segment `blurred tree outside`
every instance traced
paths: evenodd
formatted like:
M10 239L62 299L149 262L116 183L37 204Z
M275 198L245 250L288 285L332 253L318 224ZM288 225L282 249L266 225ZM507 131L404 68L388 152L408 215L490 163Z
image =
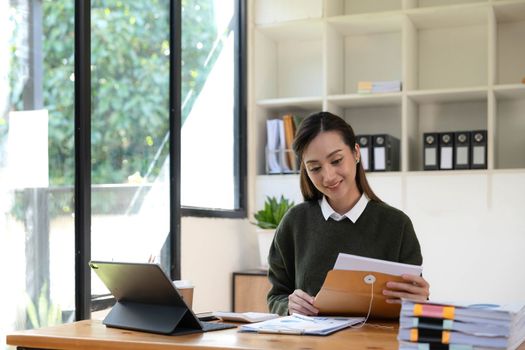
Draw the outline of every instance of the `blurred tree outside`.
M138 172L145 175L168 132L169 94L169 0L129 1L107 0L93 0L91 16L92 108L92 184L111 184L126 183L129 176ZM74 106L71 102L74 97L74 2L70 0L43 0L44 52L44 104L49 110L49 150L50 186L74 185L74 173ZM217 35L214 23L214 0L190 1L186 0L181 2L183 7L182 56L182 80L183 122L187 116L214 63L214 57L210 55L213 45L217 46ZM149 180L154 180L169 151L166 143L161 152L160 161L153 166Z

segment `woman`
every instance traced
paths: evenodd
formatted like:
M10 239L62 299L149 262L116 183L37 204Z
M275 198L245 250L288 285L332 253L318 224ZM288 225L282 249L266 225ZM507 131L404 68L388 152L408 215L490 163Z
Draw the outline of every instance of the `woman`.
M268 301L271 312L283 315L295 313L306 315L315 315L319 312L313 305L314 297L320 289L328 272L333 266L339 252L410 264L421 265L422 259L419 243L410 220L404 213L383 203L370 188L360 161L360 149L351 126L336 115L326 112L321 112L310 116L301 123L292 147L300 161L300 188L305 201L289 210L278 227L269 255L269 277L272 287L268 295ZM389 303L399 303L401 298L416 300L427 300L429 293L429 285L421 276L403 275L404 283L388 282L384 293Z

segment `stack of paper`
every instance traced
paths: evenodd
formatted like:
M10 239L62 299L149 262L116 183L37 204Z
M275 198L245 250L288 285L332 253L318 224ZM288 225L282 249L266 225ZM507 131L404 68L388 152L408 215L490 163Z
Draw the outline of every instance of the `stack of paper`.
M398 338L400 342L400 350L418 350L445 347L452 349L469 349L473 350L488 349L500 349L515 350L525 339L525 305L517 305L474 304L460 303L448 303L432 302L420 303L404 300L402 305Z
M337 331L360 323L364 321L364 318L358 317L313 317L294 314L293 315L274 319L262 322L243 325L240 327L240 331L248 332L267 333L293 334L316 335L328 335Z
M392 81L362 81L358 82L358 93L380 93L397 92L401 91L401 81L396 80Z

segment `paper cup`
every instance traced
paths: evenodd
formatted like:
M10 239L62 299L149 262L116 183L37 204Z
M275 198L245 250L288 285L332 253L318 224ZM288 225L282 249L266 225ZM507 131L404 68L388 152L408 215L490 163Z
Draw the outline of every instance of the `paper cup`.
M177 280L172 282L174 283L174 284L179 293L189 308L192 309L193 293L194 287L191 282L192 281L186 280Z

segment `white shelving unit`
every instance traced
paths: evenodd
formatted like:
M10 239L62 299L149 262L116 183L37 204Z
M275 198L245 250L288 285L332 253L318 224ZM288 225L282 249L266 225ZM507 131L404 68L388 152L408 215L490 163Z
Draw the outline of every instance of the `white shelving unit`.
M333 112L345 118L358 133L389 133L399 138L402 146L401 173L422 170L422 136L423 132L488 129L488 170L525 168L525 157L516 157L519 152L525 153L525 118L522 113L525 102L525 44L525 1L521 0L320 0L252 0L250 78L253 82L250 106L250 125L255 131L256 175L264 175L265 120L289 113L305 115L322 110ZM357 82L365 80L402 80L403 87L400 93L369 95L357 95Z
M433 297L496 300L503 298L507 301L520 299L519 291L525 289L525 278L513 278L521 257L518 247L525 245L525 225L521 219L524 208L525 186L525 83L525 0L251 0L249 39L249 162L251 211L261 207L266 195L284 195L297 202L301 200L298 175L265 175L265 120L289 113L306 115L323 110L345 117L357 133L389 133L401 139L401 172L369 173L368 178L373 189L386 202L405 211L412 219L422 246L425 259L425 274L432 283ZM488 133L488 168L484 170L423 171L422 140L424 132L485 129ZM402 91L398 93L370 95L356 94L359 80L402 80Z

